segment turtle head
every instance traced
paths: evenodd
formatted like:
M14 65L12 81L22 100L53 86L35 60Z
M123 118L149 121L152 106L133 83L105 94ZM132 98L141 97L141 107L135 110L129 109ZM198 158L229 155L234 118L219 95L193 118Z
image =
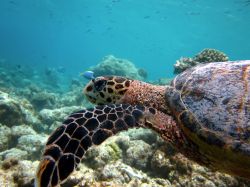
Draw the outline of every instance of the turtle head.
M142 105L148 107L152 107L165 113L169 113L169 109L166 105L165 98L165 93L166 87L164 86L153 85L142 81L129 79L124 77L116 76L102 76L91 80L85 87L83 91L86 96L88 100L94 104L100 105L111 104L120 104L124 103L134 105Z
M102 76L91 80L85 87L83 91L83 92L86 96L88 100L94 104L99 104L97 105L103 104L116 103L120 103L125 94L129 88L132 80L130 80L127 78L116 76Z

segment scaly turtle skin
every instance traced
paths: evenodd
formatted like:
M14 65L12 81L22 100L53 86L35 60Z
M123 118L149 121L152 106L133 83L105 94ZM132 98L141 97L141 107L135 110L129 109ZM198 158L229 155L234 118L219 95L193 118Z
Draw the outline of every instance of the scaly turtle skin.
M250 87L249 83L250 75L250 61L239 61L237 62L219 62L197 66L184 72L176 77L170 86L157 86L121 77L99 77L93 80L85 87L84 92L88 99L92 102L98 104L96 107L76 112L69 116L63 123L49 138L44 151L43 156L39 165L36 177L36 185L39 187L47 187L56 186L64 182L77 166L89 147L100 144L109 137L123 130L140 127L149 128L155 131L165 140L170 142L178 148L187 157L211 168L250 179Z

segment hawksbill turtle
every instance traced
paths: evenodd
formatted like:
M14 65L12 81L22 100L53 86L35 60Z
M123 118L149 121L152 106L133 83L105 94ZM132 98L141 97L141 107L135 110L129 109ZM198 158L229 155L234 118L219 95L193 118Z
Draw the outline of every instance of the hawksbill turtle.
M223 62L219 62L199 65L187 70L175 77L170 86L158 86L139 81L117 76L108 76L98 77L90 81L84 89L84 93L91 102L97 104L94 108L86 109L73 113L63 122L61 126L54 131L48 140L39 165L36 176L36 186L41 187L52 187L63 183L74 170L80 162L85 153L91 146L100 144L108 138L121 131L137 127L149 128L155 131L165 140L170 142L183 154L189 158L199 163L215 170L250 179L250 59L245 61Z

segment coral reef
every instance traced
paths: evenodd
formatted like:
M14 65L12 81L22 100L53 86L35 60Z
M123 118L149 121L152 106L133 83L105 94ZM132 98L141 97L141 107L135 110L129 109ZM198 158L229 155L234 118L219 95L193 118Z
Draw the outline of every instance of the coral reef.
M142 129L139 129L137 137L136 130L131 130L120 134L111 138L101 146L96 147L89 151L79 168L73 173L62 187L75 186L83 187L102 186L139 186L152 187L156 186L163 187L170 187L190 186L197 187L204 186L211 187L220 186L235 187L248 186L248 182L228 175L217 172L213 172L206 168L198 165L194 163L175 151L171 145L165 142L154 133L150 131ZM2 169L0 169L0 180L4 180L6 185L13 186L25 186L23 185L32 186L34 181L33 178L38 162L36 161L33 162L21 159L13 160L13 158L6 158L2 163ZM145 150L141 153L128 155L133 158L133 162L125 163L128 158L127 151L134 145L141 147L147 146L148 150ZM140 168L141 157L143 153L146 154L150 154L143 165L142 171ZM148 139L140 140L136 139L142 136L143 131L144 132L154 139L150 140ZM99 157L92 163L88 162L93 159L93 157ZM140 167L135 167L135 164Z
M101 146L93 148L86 156L82 163L85 165L90 165L95 174L92 174L95 181L104 185L131 186L136 184L139 186L192 186L197 187L205 185L206 186L247 186L248 182L228 175L217 172L214 172L191 161L179 153L169 144L165 142L154 133L149 130L141 129L135 130L133 129L126 132L123 132L116 136L111 138ZM111 149L107 151L107 146L117 144L119 152L118 157L111 157L107 154L113 154ZM98 163L102 164L94 164L95 168L89 161L97 157ZM82 181L77 184L86 183L86 179L82 178ZM72 176L77 176L80 171L76 171ZM142 137L143 133L147 134L143 137ZM70 178L69 181L73 179ZM87 181L91 179L88 178Z
M115 75L124 76L134 79L145 80L147 77L147 72L143 69L137 69L133 63L125 59L123 59L117 58L112 55L109 55L105 57L104 58L100 63L95 66L90 68L91 71L93 71L95 76L111 75Z
M224 53L218 50L214 49L205 49L203 50L192 58L188 57L182 57L178 60L177 60L175 65L174 66L174 73L177 74L178 74L189 68L201 63L218 62L228 61L229 60L228 56Z

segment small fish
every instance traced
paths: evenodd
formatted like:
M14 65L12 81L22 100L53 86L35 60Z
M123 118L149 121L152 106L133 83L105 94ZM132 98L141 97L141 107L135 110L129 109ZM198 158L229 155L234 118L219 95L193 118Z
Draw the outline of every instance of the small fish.
M149 16L144 16L144 19L149 19L151 17Z
M92 71L86 71L82 73L81 72L81 76L82 76L87 79L94 79L95 77L94 76L94 72Z

